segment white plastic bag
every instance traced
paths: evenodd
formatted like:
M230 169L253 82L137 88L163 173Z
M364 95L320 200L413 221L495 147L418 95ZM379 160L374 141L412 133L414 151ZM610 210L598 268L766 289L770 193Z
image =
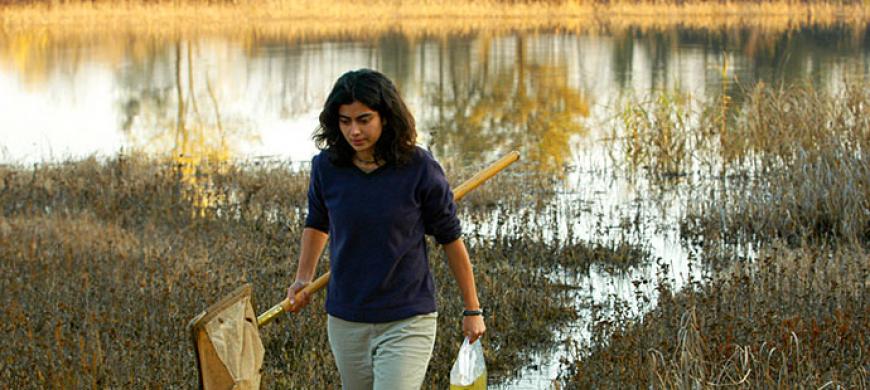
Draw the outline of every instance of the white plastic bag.
M469 339L465 338L451 371L450 376L450 390L473 390L486 389L487 384L485 363L482 345L479 338L474 344L469 344Z

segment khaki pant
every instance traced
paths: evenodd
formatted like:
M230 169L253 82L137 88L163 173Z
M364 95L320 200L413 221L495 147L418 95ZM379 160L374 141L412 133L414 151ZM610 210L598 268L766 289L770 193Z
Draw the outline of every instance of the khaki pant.
M397 321L385 323L360 323L347 321L328 315L328 338L341 377L342 387L348 390L392 390L419 389L422 384L435 343L437 313L429 313Z

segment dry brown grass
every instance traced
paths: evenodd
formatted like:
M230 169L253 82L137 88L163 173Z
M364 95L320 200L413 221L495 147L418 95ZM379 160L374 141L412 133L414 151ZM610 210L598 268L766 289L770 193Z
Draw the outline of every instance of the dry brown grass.
M196 380L194 359L186 325L194 315L242 283L253 282L259 311L280 300L293 271L288 259L297 253L306 201L307 175L275 164L228 167L213 171L210 192L223 201L210 203L204 214L196 211L179 166L139 158L121 156L102 163L93 159L32 167L0 166L0 286L8 303L0 311L0 336L4 341L0 354L0 383L20 388L143 387L194 387ZM491 381L497 382L515 374L538 348L553 347L555 329L576 318L572 292L552 276L556 269L583 272L593 263L639 257L633 250L610 249L575 241L548 242L539 235L552 222L547 215L520 214L510 223L497 221L514 210L492 202L492 194L462 201L462 214L471 221L500 225L497 240L471 227L465 236L474 260L481 299L488 311L487 355ZM278 321L261 331L267 352L264 386L268 388L324 388L334 386L338 378L326 339L322 296L318 296L306 314ZM461 302L440 250L432 250L432 267L439 285L440 319L435 354L426 382L428 387L445 389L452 360L459 347ZM510 185L526 176L518 175L486 184L497 187L505 206L523 203L527 194Z
M570 387L583 388L649 387L660 388L715 388L721 386L735 386L739 388L817 388L824 387L866 389L870 375L868 370L870 345L870 272L866 249L852 247L836 249L809 246L793 249L777 244L764 249L755 263L742 262L732 253L724 254L733 266L703 286L674 294L663 282L659 288L659 307L639 321L626 318L610 318L597 322L595 332L606 335L608 343L584 350L569 381Z
M710 2L696 1L674 2L608 2L576 1L554 2L514 2L454 0L374 1L336 0L330 1L275 0L269 1L202 2L194 1L170 2L105 2L31 3L3 6L0 10L2 30L11 35L40 32L56 36L98 36L107 32L161 37L169 39L197 35L254 36L297 40L337 37L372 38L392 31L413 37L466 33L551 30L582 32L596 32L602 30L620 30L630 26L646 29L681 27L698 28L715 28L751 25L768 30L783 31L799 25L865 24L870 16L867 5L862 3L776 1L772 2Z

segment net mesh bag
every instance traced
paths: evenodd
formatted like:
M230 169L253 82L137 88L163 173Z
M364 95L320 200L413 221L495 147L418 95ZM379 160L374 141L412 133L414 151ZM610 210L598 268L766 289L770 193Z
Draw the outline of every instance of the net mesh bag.
M244 285L194 318L190 324L200 377L200 387L207 390L218 389L231 389L235 390L258 389L260 384L264 350L259 334L256 315L253 308L250 285Z

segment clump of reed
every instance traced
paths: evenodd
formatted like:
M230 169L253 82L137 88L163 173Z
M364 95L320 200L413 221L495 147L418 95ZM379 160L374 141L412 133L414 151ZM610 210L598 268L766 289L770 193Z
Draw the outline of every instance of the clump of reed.
M190 189L178 166L136 156L120 156L104 161L90 159L29 167L0 166L0 285L9 303L0 310L0 333L5 345L0 351L0 383L23 388L195 386L197 375L186 323L196 314L246 281L253 284L259 311L280 300L292 276L306 205L307 172L284 164L254 164L213 169L206 193L214 199L203 211L192 202ZM460 203L462 217L470 222L466 237L475 267L481 299L488 312L487 356L492 382L510 378L540 348L552 347L557 329L576 318L573 298L559 275L567 271L583 272L590 265L626 255L571 239L551 241L536 233L552 222L548 213L518 218L521 223L498 222L515 211L504 206L524 203L522 188L501 187L502 206L489 197ZM283 319L261 330L266 349L264 386L282 388L336 387L338 378L326 340L322 294L303 314ZM431 263L439 287L440 317L436 348L425 386L446 388L449 370L460 343L461 299L438 248L432 244ZM498 236L486 228L501 225ZM485 186L501 186L497 180Z
M744 387L829 387L866 388L870 378L867 331L870 326L870 267L867 250L870 239L870 168L869 164L870 128L866 111L870 97L864 84L847 83L843 89L831 93L803 85L775 87L760 84L748 90L741 102L722 111L721 97L703 105L700 117L688 131L693 161L702 161L714 183L693 194L681 223L681 235L687 244L699 247L700 258L689 260L706 272L701 280L690 280L686 288L678 293L665 273L660 274L656 286L657 309L638 319L622 308L631 304L614 299L594 306L590 341L575 344L577 363L565 383L578 388L631 387L681 388ZM709 178L700 174L691 177L692 184Z
M832 93L806 86L794 86L775 88L760 84L749 91L743 104L735 108L725 130L718 130L713 124L706 140L722 161L721 173L733 179L717 182L707 198L692 204L682 227L685 234L699 234L736 241L742 238L751 241L780 238L796 243L804 238L867 243L870 238L870 116L867 111L870 95L866 87L860 84L847 84L840 92Z
M796 242L805 237L830 238L865 241L870 237L870 155L870 116L867 111L870 96L864 84L850 82L834 92L799 84L776 87L760 83L744 91L735 104L727 94L698 101L677 92L660 92L650 97L626 99L611 132L611 157L632 175L641 174L655 181L690 175L693 183L703 184L706 193L697 195L698 201L688 203L689 210L681 225L684 236L700 235L710 239L714 236L730 241L781 238ZM700 183L712 177L723 180Z
M687 96L675 91L657 93L655 96L639 99L632 97L625 99L619 112L617 126L612 127L611 136L614 147L610 151L614 161L622 161L625 169L635 173L641 168L645 169L655 178L677 177L686 175L690 156L690 135L693 130L690 116L691 112L691 99Z

